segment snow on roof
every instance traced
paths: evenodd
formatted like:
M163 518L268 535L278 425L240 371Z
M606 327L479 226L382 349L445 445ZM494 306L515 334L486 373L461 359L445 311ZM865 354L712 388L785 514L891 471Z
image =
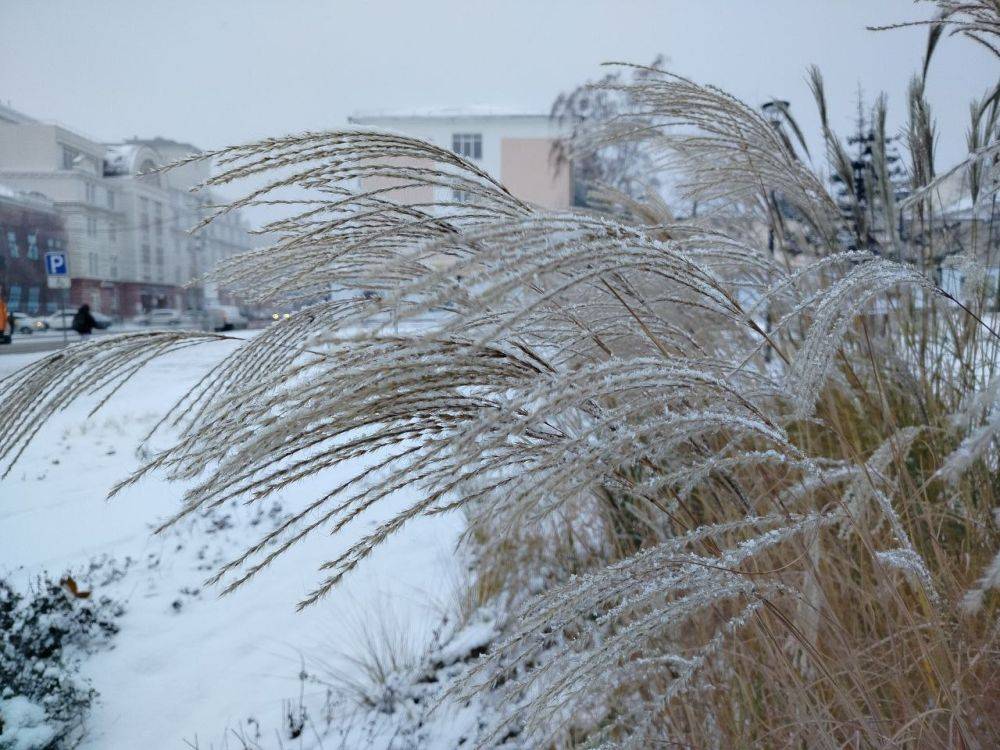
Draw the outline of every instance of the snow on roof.
M499 117L522 117L549 118L549 113L529 108L483 104L473 105L442 107L428 107L404 109L387 109L365 110L356 112L348 118L350 122L361 122L373 120L400 119L445 119Z
M166 148L170 149L175 148L193 153L198 153L202 150L191 143L181 142L160 136L152 138L140 138L136 137L129 140L128 144L147 145L154 149L161 149Z
M16 124L24 124L37 122L35 119L26 114L15 109L7 104L0 103L0 121Z
M6 184L0 183L0 199L17 203L26 206L48 210L53 210L53 204L51 200L43 194L36 191L27 192L18 190Z
M964 169L946 177L934 191L934 197L939 201L944 214L952 220L989 220L993 215L995 209L988 190L985 185L981 192L978 202L973 202L968 174Z
M142 146L138 144L127 144L109 144L105 153L105 165L104 172L105 176L116 175L125 175L129 174L137 153Z
M952 220L961 220L970 221L974 219L982 221L987 221L993 218L996 209L990 197L989 193L984 191L977 203L973 201L971 194L966 194L945 207L945 215Z

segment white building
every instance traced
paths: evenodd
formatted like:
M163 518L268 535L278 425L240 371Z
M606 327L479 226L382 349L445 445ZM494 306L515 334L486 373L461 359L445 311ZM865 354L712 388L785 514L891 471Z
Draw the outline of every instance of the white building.
M57 124L45 123L0 105L0 181L20 191L39 193L52 200L65 222L72 285L70 295L72 304L88 303L97 310L124 318L155 307L196 308L219 297L214 288L181 288L214 267L221 260L251 248L251 238L238 212L230 212L193 237L189 232L207 213L216 199L209 193L190 194L189 189L209 176L210 163L200 161L165 173L149 172L176 159L200 152L195 146L161 138L106 145Z
M251 237L239 211L225 213L195 234L190 231L212 211L216 198L208 191L191 192L191 188L210 177L210 162L197 161L162 172L154 170L188 156L201 153L194 145L161 138L147 140L138 139L109 146L105 166L105 176L109 182L117 185L122 196L122 209L126 217L124 235L126 244L132 251L128 262L131 276L145 283L148 292L138 300L144 309L155 307L199 308L206 304L220 301L218 291L213 284L180 288L211 270L221 261L251 248ZM165 294L157 290L158 285L170 287Z
M102 282L113 288L119 273L114 260L117 250L114 240L115 228L122 219L114 191L103 179L104 146L57 124L43 123L0 104L0 181L22 192L42 194L52 201L63 218L66 229L70 271L76 288L70 292L74 302L95 302L93 296L83 294L84 290L100 293ZM111 311L111 306L99 304L95 308Z
M572 195L570 171L568 167L557 168L552 159L552 148L560 133L558 126L548 115L480 106L462 108L398 111L359 112L349 118L351 123L385 129L420 138L443 148L450 149L478 163L483 170L502 183L516 196L528 202L549 208L568 208L571 204ZM461 200L461 195L442 195L440 189L417 188L395 198L404 202L420 202L433 200Z

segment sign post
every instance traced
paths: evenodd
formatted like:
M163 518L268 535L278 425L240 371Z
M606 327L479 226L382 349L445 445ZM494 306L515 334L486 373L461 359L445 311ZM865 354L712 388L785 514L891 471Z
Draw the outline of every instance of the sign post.
M47 285L49 289L61 289L61 315L63 326L63 341L64 347L67 343L67 330L64 319L67 302L66 297L66 290L70 288L71 282L68 270L68 262L67 253L63 251L51 251L45 253L45 264L47 275Z

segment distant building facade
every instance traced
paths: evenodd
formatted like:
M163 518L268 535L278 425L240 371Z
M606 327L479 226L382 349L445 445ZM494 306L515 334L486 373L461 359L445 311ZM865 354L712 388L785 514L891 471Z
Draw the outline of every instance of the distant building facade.
M443 148L450 149L475 162L486 172L502 183L518 198L546 208L558 209L569 208L572 200L572 182L569 166L557 167L551 157L554 143L560 136L559 126L547 115L486 107L471 107L437 110L357 113L348 119L351 123L391 130L423 139ZM435 200L462 200L463 196L447 194L440 188L420 187L397 191L395 199L401 202L414 203ZM366 189L379 186L375 181L361 184Z
M60 291L48 289L44 260L44 252L64 250L66 246L66 234L62 218L52 202L40 195L20 193L0 183L0 295L7 303L11 311L34 315L44 315L54 311L61 305Z
M114 193L103 179L104 146L60 125L43 123L6 107L0 107L0 182L22 192L43 195L49 199L62 217L65 227L69 266L73 281L70 295L73 302L79 305L85 288L105 282L113 287L119 276L114 257L120 252L112 240L115 226L123 220ZM101 300L90 297L84 301L95 303L95 309L113 313L115 308L101 304Z
M184 156L200 153L195 146L161 138L105 145L59 125L41 122L7 107L0 106L0 182L18 191L46 195L64 222L71 280L71 304L87 303L106 314L124 317L155 308L199 309L221 296L214 287L184 287L224 259L251 248L251 237L238 211L229 213L194 236L188 232L221 200L206 191L193 195L188 190L209 176L210 164L202 161L165 173L151 171Z
M108 144L105 162L105 177L122 197L125 244L133 250L128 268L129 278L138 280L127 289L129 304L148 309L159 307L199 309L207 302L219 301L226 296L210 284L187 285L215 267L220 262L251 248L249 231L239 212L226 212L193 235L190 230L213 211L213 204L219 202L207 191L192 193L190 189L210 177L210 162L198 161L164 172L154 170L201 151L195 146L162 138Z

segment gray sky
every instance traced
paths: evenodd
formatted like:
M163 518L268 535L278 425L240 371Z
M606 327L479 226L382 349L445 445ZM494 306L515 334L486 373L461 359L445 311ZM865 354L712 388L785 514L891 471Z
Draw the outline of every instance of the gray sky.
M269 135L340 126L353 110L489 103L546 111L557 93L600 74L599 63L609 60L647 62L662 51L676 72L721 86L753 104L775 97L788 99L804 128L814 134L818 123L804 78L807 65L818 63L826 77L834 125L842 132L851 126L858 83L869 97L886 90L895 126L903 119L907 81L920 64L926 32L923 28L871 33L864 26L929 17L932 5L904 0L753 0L404 0L368 2L337 0L0 0L0 99L35 117L57 120L101 140L160 135L210 148ZM982 94L1000 67L973 43L952 37L941 43L928 88L941 131L940 164L959 158L970 96Z

